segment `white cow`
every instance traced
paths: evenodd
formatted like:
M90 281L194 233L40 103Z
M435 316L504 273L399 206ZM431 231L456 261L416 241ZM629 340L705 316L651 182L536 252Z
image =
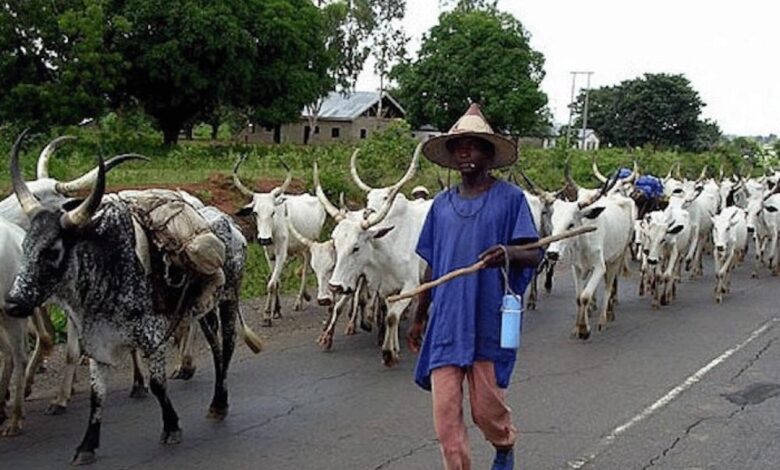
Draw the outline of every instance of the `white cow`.
M419 285L424 267L424 262L415 252L415 247L430 205L412 204L405 198L395 198L402 185L412 178L421 150L421 143L415 152L410 169L385 197L383 205L375 212L371 212L365 220L359 221L343 218L334 229L332 233L337 255L335 269L330 281L330 288L337 293L348 293L356 289L358 279L361 274L365 276L372 290L377 289L383 298L390 294L411 289ZM388 308L385 333L382 347L383 361L387 367L397 364L400 350L398 331L401 316L412 300L406 300L391 304ZM334 207L324 200L325 207ZM319 189L318 196L325 196Z
M777 183L771 192L764 197L760 214L767 229L768 237L765 246L765 256L769 264L769 268L775 276L780 274L780 263L778 259L778 236L780 233L780 183Z
M747 248L747 231L745 211L739 207L733 206L725 209L713 218L713 230L716 285L714 290L716 302L721 303L723 294L730 292L731 278L731 271L744 259Z
M30 387L37 367L42 359L44 349L51 347L52 341L42 324L43 320L41 309L35 309L35 322L25 319L10 317L5 314L5 297L10 290L22 260L22 243L26 232L14 224L0 217L0 259L3 263L0 267L0 358L2 362L2 373L0 373L0 424L4 424L0 432L1 436L13 436L21 433L23 422L23 404L27 389ZM28 345L27 341L29 332L36 335L36 344L32 359L28 358ZM11 418L6 421L5 402L9 394L13 399Z
M281 310L279 292L281 273L288 255L301 255L303 262L301 285L293 310L303 310L307 298L305 278L309 263L309 253L306 246L290 235L285 214L289 214L290 219L300 233L310 239L318 239L326 217L325 212L317 198L309 194L293 195L283 195L291 181L291 174L288 168L286 179L282 185L266 193L250 191L238 178L238 168L245 158L241 157L233 168L233 183L243 195L253 198L251 202L238 211L237 215L245 215L254 214L257 226L257 240L263 247L272 273L267 285L267 298L263 322L264 326L271 326L272 318L281 318Z
M685 253L689 250L693 235L688 211L679 206L670 205L663 211L656 211L649 214L646 218L646 236L647 244L643 251L647 257L647 261L653 271L653 275L651 283L653 294L653 307L657 308L661 305L667 305L676 295L676 282L680 276ZM662 288L658 285L663 282Z
M614 310L617 281L617 277L623 265L628 246L632 239L634 204L632 200L618 194L612 194L593 201L571 202L556 200L552 207L552 234L556 235L566 230L581 226L594 226L598 229L569 241L556 242L550 245L546 255L549 259L556 260L565 252L571 252L576 295L577 311L575 326L571 336L588 339L591 331L588 321L588 313L597 288L604 280L604 295L598 325L599 330L606 326L607 321L614 321Z

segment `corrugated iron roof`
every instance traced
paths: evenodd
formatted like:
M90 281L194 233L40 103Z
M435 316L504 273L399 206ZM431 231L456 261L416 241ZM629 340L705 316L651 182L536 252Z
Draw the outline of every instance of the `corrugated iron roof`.
M337 92L331 92L323 102L319 115L319 119L348 120L354 120L379 101L379 92L362 91L360 92L353 92L345 96ZM392 98L389 94L385 93L384 97L394 104L405 115L405 111L396 100ZM308 114L304 109L303 116L308 116Z

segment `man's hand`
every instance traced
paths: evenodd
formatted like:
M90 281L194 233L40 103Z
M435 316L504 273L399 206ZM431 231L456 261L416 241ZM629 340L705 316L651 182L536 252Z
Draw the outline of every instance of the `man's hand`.
M509 247L505 247L502 245L496 245L489 248L483 252L479 255L479 259L485 263L487 267L493 268L505 266L506 262L505 257L505 253L503 248L509 249Z
M413 321L412 324L407 333L407 345L410 351L414 353L418 353L420 349L422 343L423 335L426 326L425 322Z

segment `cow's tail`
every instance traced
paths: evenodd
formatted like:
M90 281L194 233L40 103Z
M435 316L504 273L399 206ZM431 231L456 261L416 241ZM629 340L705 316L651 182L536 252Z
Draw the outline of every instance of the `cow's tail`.
M263 347L262 341L258 335L247 326L245 322L242 314L240 308L238 310L238 318L240 323L239 334L248 347L256 354L262 351Z

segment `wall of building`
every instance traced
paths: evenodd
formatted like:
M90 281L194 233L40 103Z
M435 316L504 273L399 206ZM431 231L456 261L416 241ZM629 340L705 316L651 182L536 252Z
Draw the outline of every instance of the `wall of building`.
M318 145L342 142L355 142L366 139L376 132L389 126L395 119L364 117L360 116L353 121L340 121L318 120L314 130L310 133L309 143ZM250 144L261 143L270 144L274 143L274 130L256 125L250 125L238 135L237 140L242 143ZM304 118L298 123L281 125L280 143L300 144L304 143L305 128L309 126L308 120Z

